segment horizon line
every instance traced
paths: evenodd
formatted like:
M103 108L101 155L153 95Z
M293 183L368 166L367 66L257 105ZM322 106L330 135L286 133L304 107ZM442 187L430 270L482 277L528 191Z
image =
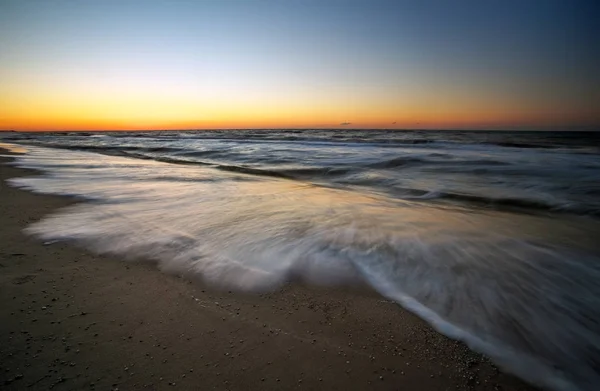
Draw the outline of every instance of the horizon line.
M0 133L67 133L90 132L182 132L205 131L272 131L297 130L330 130L369 131L373 130L396 131L451 131L484 132L551 132L569 131L592 132L600 132L600 125L585 125L583 126L562 126L527 128L522 127L508 128L413 128L359 128L341 127L337 128L323 127L255 127L241 128L237 127L231 128L193 128L171 129L149 129L145 128L135 129L72 129L50 130L43 129L39 130L28 130L0 129Z

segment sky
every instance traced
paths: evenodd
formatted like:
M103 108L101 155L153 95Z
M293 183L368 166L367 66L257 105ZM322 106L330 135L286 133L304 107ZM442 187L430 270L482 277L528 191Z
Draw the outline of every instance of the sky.
M203 0L0 0L0 129L29 130L121 130L235 128L351 128L574 129L600 126L600 7L596 1L564 0L478 0L437 1L321 0Z

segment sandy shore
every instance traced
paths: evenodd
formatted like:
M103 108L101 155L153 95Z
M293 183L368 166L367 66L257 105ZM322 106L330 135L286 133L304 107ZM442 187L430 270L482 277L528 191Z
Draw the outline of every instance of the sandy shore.
M406 390L533 390L517 379L500 371L482 356L471 352L462 344L440 335L414 315L366 290L317 288L294 285L270 294L252 295L220 291L161 273L150 263L133 263L94 254L65 243L46 244L22 234L22 229L56 209L74 203L74 199L33 194L6 186L5 178L36 174L6 165L8 158L0 158L0 317L0 386L3 390L156 389L207 390L295 389L354 390L373 389Z

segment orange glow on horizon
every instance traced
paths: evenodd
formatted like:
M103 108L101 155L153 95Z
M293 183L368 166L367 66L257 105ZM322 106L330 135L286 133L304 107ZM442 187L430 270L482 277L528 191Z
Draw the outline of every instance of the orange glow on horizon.
M552 126L597 125L600 119L591 106L562 107L560 102L530 102L508 96L461 92L442 84L417 88L413 91L370 87L318 89L314 87L283 88L247 87L225 83L213 85L206 89L160 79L142 79L106 86L96 79L62 80L62 84L47 75L39 78L5 84L0 94L0 129L22 131L55 131L225 129L262 128L324 128L475 129L526 127L535 128Z
M568 4L519 7L519 12L531 11L530 18L515 18L514 7L500 2L476 7L436 6L390 2L377 7L367 2L350 7L343 3L318 8L305 2L284 2L276 7L262 2L149 2L71 1L43 2L9 1L0 14L0 46L3 50L0 71L0 130L32 131L269 128L526 129L600 127L597 56L592 50L594 20L576 17L591 13Z
M380 102L364 107L338 107L321 104L313 105L268 104L262 105L256 103L228 105L224 102L193 102L163 99L119 100L97 99L93 101L55 100L16 103L0 98L0 106L5 108L0 115L0 129L20 131L108 131L210 129L276 128L346 128L449 129L464 128L483 129L492 128L568 126L574 125L591 126L600 123L599 118L592 113L544 112L518 112L481 107L467 110L454 107L434 106L438 110L415 106L405 108L388 103L387 107Z
M52 118L19 118L15 120L8 120L0 117L0 130L27 131L141 131L164 130L243 129L300 129L304 128L361 129L487 129L536 128L569 127L574 126L591 127L596 126L600 122L594 118L584 121L573 122L570 118L561 117L553 118L546 117L544 121L536 118L501 119L497 117L485 118L474 118L466 116L460 116L441 118L431 118L415 115L401 119L372 119L368 118L356 120L341 121L320 117L310 117L302 121L291 118L279 117L243 119L232 115L230 119L191 119L169 120L134 118L127 119L115 118L56 117Z

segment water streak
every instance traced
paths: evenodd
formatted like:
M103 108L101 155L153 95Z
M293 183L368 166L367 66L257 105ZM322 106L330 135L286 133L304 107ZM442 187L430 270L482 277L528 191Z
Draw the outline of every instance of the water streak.
M156 261L161 270L240 290L271 290L298 278L313 284L367 283L384 295L423 317L442 333L461 340L523 378L555 390L595 390L600 380L600 249L594 236L600 229L597 219L509 213L414 201L371 192L215 169L209 166L167 164L162 162L29 146L29 153L18 158L18 165L44 171L47 175L12 179L11 184L37 192L76 195L92 200L60 211L29 227L27 231L46 240L75 240L96 251Z

